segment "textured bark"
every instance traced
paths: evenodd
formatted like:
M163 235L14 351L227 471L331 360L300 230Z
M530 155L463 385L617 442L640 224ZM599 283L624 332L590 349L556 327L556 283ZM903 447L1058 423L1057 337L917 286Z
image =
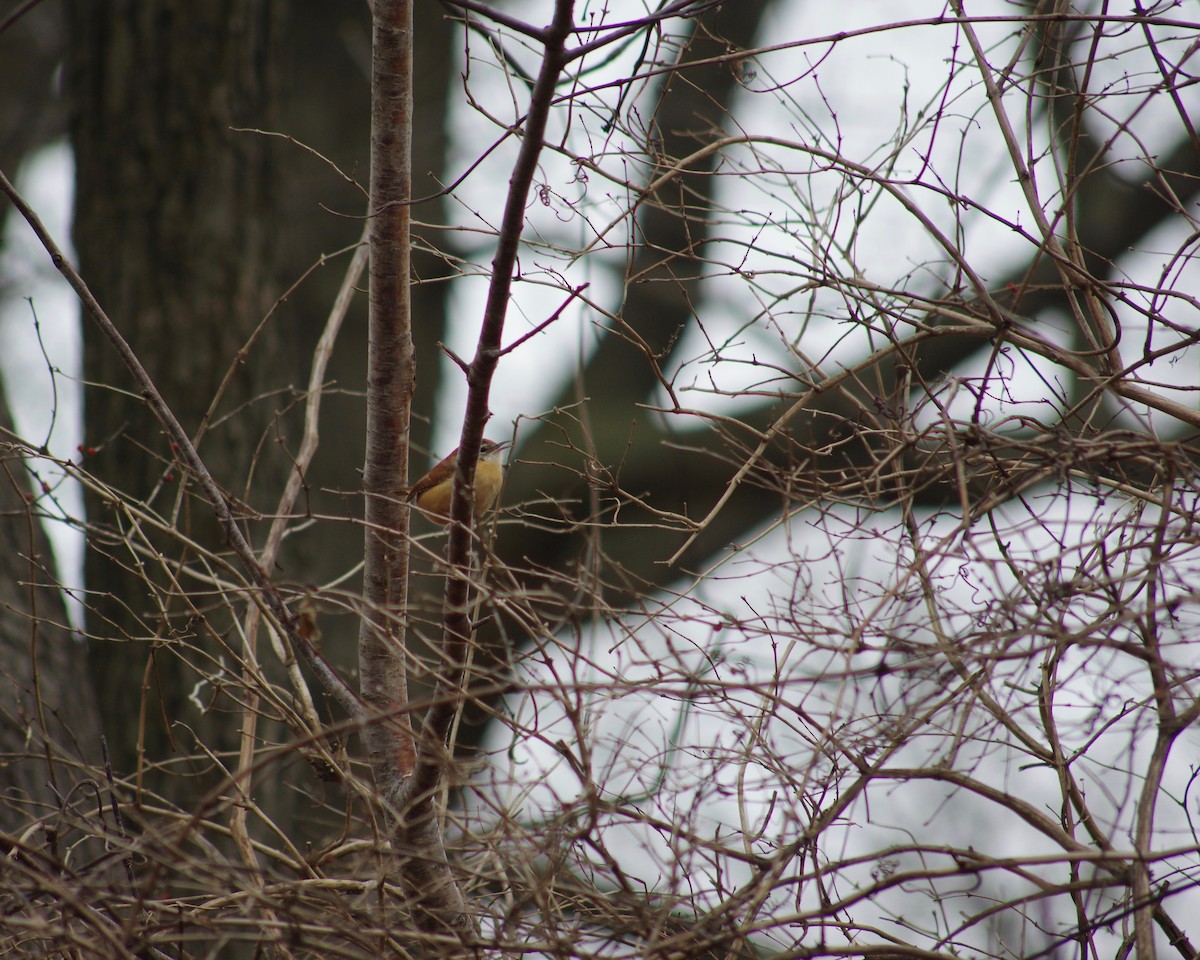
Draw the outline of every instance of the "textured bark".
M359 665L362 700L369 713L362 735L385 816L391 821L393 847L417 934L469 936L475 931L465 899L451 869L430 794L419 797L413 805L400 796L418 761L409 712L406 640L411 512L404 500L416 368L412 332L410 277L414 60L413 7L411 0L376 0L372 50L371 247L366 456L364 469L365 517L363 612L359 636ZM444 758L444 751L428 743L422 752L432 749Z
M358 644L361 696L374 720L362 733L378 790L388 802L393 801L397 780L410 773L416 755L408 723L398 712L407 707L407 667L403 652L407 600L409 508L404 500L408 454L408 427L416 381L409 294L412 107L413 62L412 9L408 0L381 0L375 7L372 77L370 316L367 361L367 450L364 468L365 514L363 611Z
M231 127L269 127L271 0L221 0L209 3L80 0L70 3L69 87L77 165L75 240L83 276L151 374L187 431L196 435L221 382L271 302L268 267L271 257L269 176L263 138L231 131ZM124 773L138 765L139 714L145 718L145 757L153 762L192 748L190 734L172 725L183 722L214 747L229 745L218 733L231 725L216 710L199 711L187 701L198 677L177 655L175 639L209 638L225 629L222 620L204 622L213 607L199 609L148 584L164 572L139 563L119 538L129 529L127 518L109 502L93 494L86 505L93 525L86 562L91 661L116 766ZM222 546L210 511L181 496L171 448L146 404L124 392L130 381L118 358L91 326L85 326L85 442L97 451L87 467L125 494L176 520L183 533L211 549ZM234 376L216 415L238 411L206 434L200 451L230 495L241 499L261 480L268 489L285 468L255 459L257 445L274 418L277 400L239 406L292 379L276 328L270 325ZM177 543L156 539L167 562L192 559Z

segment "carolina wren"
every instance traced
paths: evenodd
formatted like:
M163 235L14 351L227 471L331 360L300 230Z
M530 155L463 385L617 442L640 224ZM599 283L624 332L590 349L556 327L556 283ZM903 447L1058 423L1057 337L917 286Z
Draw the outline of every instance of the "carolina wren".
M414 502L432 520L443 525L449 522L453 482L456 467L458 450L457 449L437 464L411 487L406 498L410 502ZM492 507L499 493L503 477L500 454L511 444L507 442L499 443L485 439L481 442L474 480L474 517L480 517Z

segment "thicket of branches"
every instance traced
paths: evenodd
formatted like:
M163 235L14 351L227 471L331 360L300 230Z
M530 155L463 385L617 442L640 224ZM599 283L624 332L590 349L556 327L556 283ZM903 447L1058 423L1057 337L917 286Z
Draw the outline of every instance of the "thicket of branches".
M557 957L1197 957L1200 866L1200 577L1198 216L1200 23L1176 3L952 3L905 20L899 3L828 13L771 3L527 4L373 2L370 52L349 15L336 32L264 3L230 0L205 10L69 3L68 90L74 100L79 270L17 191L13 161L41 141L15 120L0 185L83 304L86 438L68 458L0 416L0 628L5 664L0 692L0 943L8 956L114 957L535 955ZM306 64L340 56L370 79L370 137L344 149L315 87L280 109L279 34ZM453 522L435 529L405 501L408 478L459 443ZM514 441L500 510L470 517L475 454L483 436ZM55 566L47 532L87 539L87 584ZM0 51L43 12L36 4L3 22ZM295 262L300 203L320 226ZM85 489L87 517L64 507L67 483Z

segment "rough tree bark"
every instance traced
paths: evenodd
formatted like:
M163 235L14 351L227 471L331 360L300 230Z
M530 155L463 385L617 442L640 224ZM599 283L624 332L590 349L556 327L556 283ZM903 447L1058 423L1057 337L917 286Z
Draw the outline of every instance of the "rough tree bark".
M272 255L270 174L263 138L232 131L232 127L269 127L273 0L226 0L200 5L174 0L148 4L132 0L70 2L68 73L77 174L75 237L82 272L193 436L205 421L218 386L273 300L269 282ZM196 688L197 676L180 658L179 639L220 635L223 626L147 585L164 572L139 559L122 538L147 536L169 565L187 552L140 529L110 499L92 494L87 503L90 528L86 566L90 600L87 613L91 664L116 766L124 773L192 748L190 727L210 745L228 745L230 725L217 717L221 698ZM181 493L170 447L148 408L127 390L127 375L107 344L85 324L85 443L96 451L86 466L132 499L148 504L202 544L220 546L208 509L192 510L189 494ZM259 481L267 485L285 469L255 456L260 439L275 417L276 402L261 400L223 421L218 418L290 379L282 337L268 324L247 363L240 362L200 448L232 498L245 500ZM188 701L189 692L215 708L199 711Z

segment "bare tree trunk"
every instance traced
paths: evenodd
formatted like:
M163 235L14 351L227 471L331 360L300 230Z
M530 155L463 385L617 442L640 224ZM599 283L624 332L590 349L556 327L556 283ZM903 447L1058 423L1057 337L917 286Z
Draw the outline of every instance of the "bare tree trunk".
M286 355L274 324L265 327L250 355L272 359L245 364L240 353L271 303L270 177L263 138L230 128L268 126L273 0L219 0L208 3L79 0L70 4L69 89L73 99L72 131L77 161L75 237L82 272L192 436L206 424L201 450L232 499L248 499L250 489L283 473L255 451L281 405L270 398L237 408L288 379ZM233 725L218 716L222 701L183 660L182 639L220 635L224 626L155 586L188 551L164 542L103 496L91 493L86 506L92 525L86 564L90 655L115 764L123 773L192 750L190 729L210 744L230 744ZM128 388L127 373L90 324L85 327L85 428L92 472L133 500L145 503L195 541L210 547L220 544L208 509L192 510L189 493L181 491L174 453L149 409ZM161 566L137 555L144 538L164 554ZM234 365L234 373L212 416L210 410L222 380Z
M408 654L405 648L408 604L410 510L403 501L409 448L409 427L416 375L410 294L413 103L413 10L411 0L377 0L374 9L372 81L370 334L368 347L367 452L364 469L365 519L363 612L359 640L361 695L368 712L363 736L384 818L388 821L398 865L411 909L414 934L469 936L473 929L465 901L447 861L439 824L424 802L418 824L403 807L402 786L411 779L418 755L408 697Z

